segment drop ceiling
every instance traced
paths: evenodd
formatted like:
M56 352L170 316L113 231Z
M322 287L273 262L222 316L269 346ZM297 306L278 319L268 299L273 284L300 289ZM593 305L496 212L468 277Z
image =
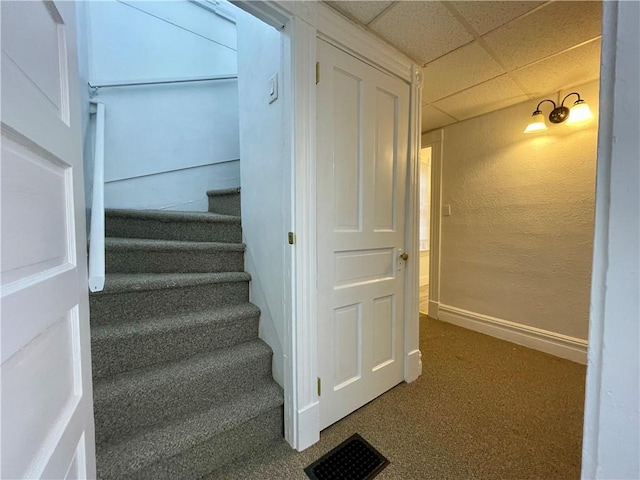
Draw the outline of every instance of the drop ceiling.
M560 91L595 80L599 77L602 1L481 1L332 1L327 3L351 19L361 24L423 66L424 77L422 119L422 132L428 131L526 101L534 101L540 97L554 95Z

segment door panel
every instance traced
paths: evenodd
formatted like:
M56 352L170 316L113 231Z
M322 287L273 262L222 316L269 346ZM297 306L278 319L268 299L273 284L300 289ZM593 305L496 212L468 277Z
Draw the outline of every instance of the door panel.
M335 147L341 154L341 162L334 164L333 179L335 187L334 192L334 204L341 207L334 209L335 221L335 229L341 231L360 231L362 222L360 180L361 170L361 158L359 150L360 114L362 106L362 101L360 93L361 85L361 80L336 68L334 72L334 104L339 106L341 115L334 117Z
M397 196L394 190L396 188L397 160L395 149L397 141L396 137L397 111L398 98L389 92L376 88L376 133L374 183L373 193L374 197L374 231L395 231L397 223L397 205L394 204Z
M318 39L318 58L322 72L318 90L317 211L318 229L318 358L322 389L320 400L320 422L323 429L403 381L404 263L398 258L405 245L405 201L409 108L409 86L401 80L378 70Z
M1 5L2 53L1 252L1 297L2 387L1 410L2 478L90 478L95 476L95 468L90 353L81 137L74 6L72 2L2 1Z

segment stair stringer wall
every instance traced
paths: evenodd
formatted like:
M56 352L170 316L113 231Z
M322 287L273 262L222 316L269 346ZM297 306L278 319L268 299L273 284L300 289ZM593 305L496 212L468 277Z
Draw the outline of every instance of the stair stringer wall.
M284 388L284 356L283 347L286 343L287 320L290 316L290 251L291 247L287 242L287 233L291 228L291 187L288 149L285 142L284 107L286 99L281 93L285 90L280 82L280 97L269 104L268 91L269 80L276 74L282 83L281 54L282 41L280 32L244 12L240 12L237 17L238 59L239 72L238 79L240 122L241 197L243 240L247 247L245 255L245 270L251 275L250 300L261 309L260 336L273 350L273 378Z

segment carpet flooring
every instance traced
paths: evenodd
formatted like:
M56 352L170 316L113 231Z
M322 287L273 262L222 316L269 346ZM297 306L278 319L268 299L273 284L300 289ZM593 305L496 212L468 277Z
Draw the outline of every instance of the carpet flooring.
M398 386L322 432L320 441L303 452L295 452L282 440L261 451L257 451L207 478L227 479L306 479L303 469L354 433L359 433L391 462L376 479L579 479L580 472L585 370L584 366L422 316L420 341L423 358L423 374L416 382Z

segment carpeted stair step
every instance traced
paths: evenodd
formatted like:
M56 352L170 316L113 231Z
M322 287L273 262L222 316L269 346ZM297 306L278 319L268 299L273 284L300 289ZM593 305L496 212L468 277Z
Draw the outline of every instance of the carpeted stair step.
M240 217L203 212L192 212L149 210L126 210L106 209L105 214L105 233L107 237L155 239L207 242L242 243L241 221Z
M153 318L143 322L121 323L92 327L91 336L91 347L93 359L93 377L97 379L124 372L165 362L171 362L249 341L258 337L259 308L249 302L226 307L174 316Z
M204 242L108 237L105 242L106 266L106 273L160 273L221 272L244 271L244 256L245 245L238 243Z
M209 209L209 212L226 215L239 216L241 215L240 187L226 189L207 191Z
M98 477L103 480L122 479L141 479L168 480L197 479L233 461L257 448L262 448L272 442L282 438L283 396L281 388L271 379L257 385L252 392L242 394L209 410L159 428L145 432L118 443L97 445Z
M249 298L249 285L250 275L245 272L219 272L213 273L134 274L116 273L107 275L104 291L90 294L91 321L92 327L123 322L143 321L147 319L198 312L248 302Z
M258 338L249 342L171 363L127 372L97 381L94 387L94 412L96 428L96 443L108 443L129 437L145 429L175 421L194 413L208 410L230 398L234 398L254 389L257 384L271 378L271 349Z

